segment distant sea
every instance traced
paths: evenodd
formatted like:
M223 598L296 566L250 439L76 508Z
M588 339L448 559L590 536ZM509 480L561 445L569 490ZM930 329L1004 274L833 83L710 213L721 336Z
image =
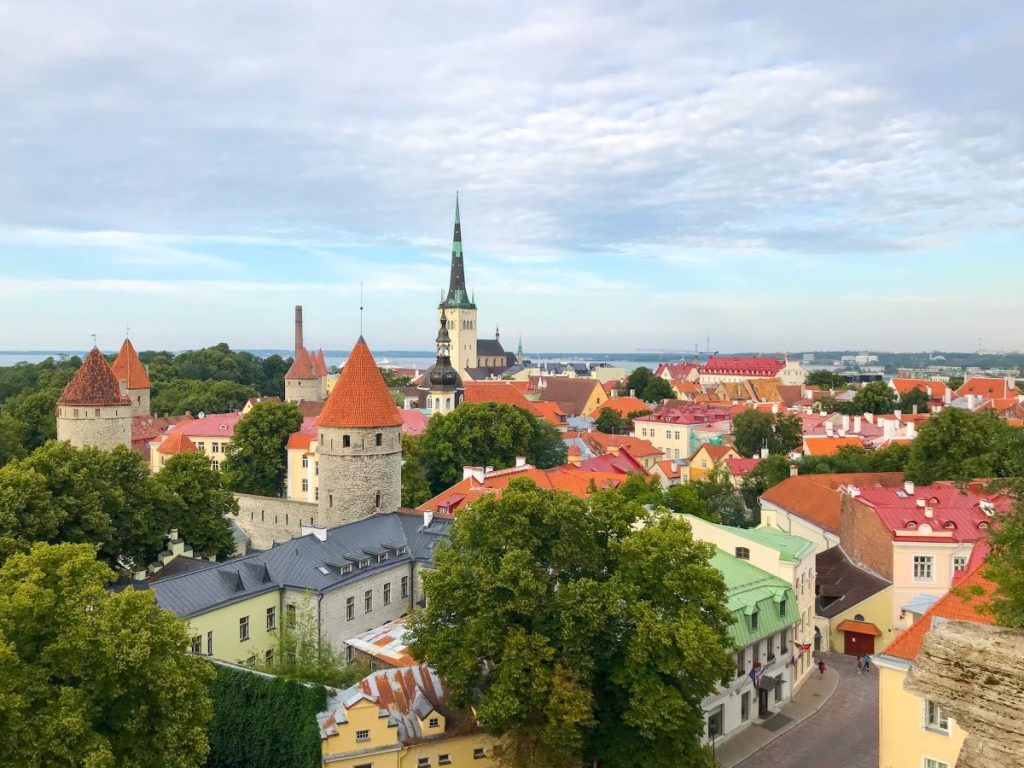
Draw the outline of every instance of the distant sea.
M642 365L650 366L659 361L672 361L684 359L683 353L666 353L662 354L644 353L633 355L626 353L558 353L526 355L532 362L602 362L630 371ZM435 357L430 351L383 350L373 352L379 364L385 366L423 369L434 363ZM29 350L25 351L0 351L0 366L8 366L23 362L38 363L49 357L60 358L76 355L83 357L88 350ZM328 366L340 366L347 358L347 352L326 350L325 356ZM249 351L258 356L265 357L275 353L287 358L291 354L291 350L254 349Z

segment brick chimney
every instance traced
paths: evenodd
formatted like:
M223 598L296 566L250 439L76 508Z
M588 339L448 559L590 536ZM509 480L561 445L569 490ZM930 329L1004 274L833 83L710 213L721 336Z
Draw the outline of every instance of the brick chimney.
M299 349L303 347L303 330L302 307L301 305L295 305L295 338L294 342L295 346L295 353L297 354Z

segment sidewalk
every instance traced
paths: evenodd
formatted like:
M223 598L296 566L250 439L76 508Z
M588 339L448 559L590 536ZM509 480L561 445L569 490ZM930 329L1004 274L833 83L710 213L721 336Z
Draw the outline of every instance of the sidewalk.
M816 713L825 705L838 688L840 676L830 663L829 654L822 654L828 667L823 677L814 671L793 699L765 720L757 720L716 747L716 756L722 768L732 768Z

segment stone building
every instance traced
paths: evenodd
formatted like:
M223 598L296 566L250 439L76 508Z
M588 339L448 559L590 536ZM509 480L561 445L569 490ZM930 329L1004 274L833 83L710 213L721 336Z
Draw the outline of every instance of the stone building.
M319 525L330 528L354 517L397 510L401 503L401 414L366 343L360 335L318 419L319 445Z
M311 353L304 347L303 330L303 316L301 304L295 307L295 330L293 363L285 375L285 398L287 402L314 401L324 401L327 396L329 378L323 351Z
M132 403L121 387L116 376L98 348L94 346L85 359L81 367L66 387L57 401L57 439L70 442L75 447L90 446L110 450L119 445L130 447L132 432Z
M130 400L133 416L148 416L150 412L150 392L151 386L147 371L140 359L130 339L126 337L118 354L111 366L113 373Z

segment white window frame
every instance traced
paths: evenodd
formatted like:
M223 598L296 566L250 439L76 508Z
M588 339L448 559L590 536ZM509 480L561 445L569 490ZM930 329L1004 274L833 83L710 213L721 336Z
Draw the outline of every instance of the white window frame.
M949 763L933 758L923 756L922 763L923 768L950 768Z
M962 572L967 570L968 556L958 555L953 557L953 568L954 572Z
M912 573L914 582L930 582L934 581L934 556L930 555L914 555L912 562Z
M927 731L944 735L950 735L950 726L948 714L935 702L929 699L925 699L923 703L923 718L924 722L923 726Z

